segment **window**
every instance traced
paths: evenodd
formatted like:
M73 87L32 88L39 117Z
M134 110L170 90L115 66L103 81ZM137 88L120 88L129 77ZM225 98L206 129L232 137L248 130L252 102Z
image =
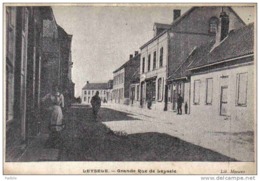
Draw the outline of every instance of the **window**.
M163 98L162 94L163 90L163 83L162 78L159 78L158 81L158 89L157 93L158 91L157 97L158 101L162 101L162 96Z
M195 80L194 83L194 90L193 91L194 95L193 102L195 105L199 104L200 100L200 80Z
M146 72L145 71L145 57L143 57L142 68L142 73Z
M160 50L160 57L159 66L162 67L163 65L163 46Z
M90 95L90 91L88 91L88 95Z
M86 97L84 97L84 102L86 102Z
M217 32L218 24L218 18L216 17L212 17L211 19L210 17L209 24L209 33L216 33Z
M15 18L15 11L14 7L9 7L5 10L7 10L6 13L6 42L7 53L11 53L13 49L13 44L15 40L13 39L15 38L13 32L14 34ZM10 57L11 60L14 57Z
M236 105L241 106L247 106L247 91L248 73L240 73L238 74L237 75L237 83L236 100Z
M212 100L213 86L213 79L211 78L207 78L206 81L206 103L207 105L211 105L212 104Z
M148 71L150 71L150 65L151 59L151 55L149 53L148 58Z
M84 91L84 94L86 94L86 91Z
M153 70L156 69L156 52L155 50L153 57Z

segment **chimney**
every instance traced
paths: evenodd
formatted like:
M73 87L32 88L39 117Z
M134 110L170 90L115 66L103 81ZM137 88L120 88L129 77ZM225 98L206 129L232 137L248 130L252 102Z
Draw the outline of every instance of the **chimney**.
M130 59L134 58L133 57L133 54L130 54L129 60Z
M220 29L219 27L220 33L220 41L221 41L228 35L229 31L229 16L226 14L227 13L222 11L220 15Z
M88 84L89 84L89 81L85 82Z
M178 18L179 18L181 14L181 10L177 9L174 9L173 12L173 21L174 21Z
M135 51L135 56L138 55L138 51Z

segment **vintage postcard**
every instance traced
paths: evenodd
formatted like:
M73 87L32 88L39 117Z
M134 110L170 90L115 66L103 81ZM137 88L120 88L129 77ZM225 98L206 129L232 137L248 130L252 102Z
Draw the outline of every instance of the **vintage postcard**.
M103 174L110 175L130 174L159 175L201 175L205 174L224 175L256 175L256 75L256 3L226 4L206 4L143 3L73 4L47 4L5 3L3 11L4 52L4 115L3 126L4 148L3 171L4 175L70 174L89 175Z

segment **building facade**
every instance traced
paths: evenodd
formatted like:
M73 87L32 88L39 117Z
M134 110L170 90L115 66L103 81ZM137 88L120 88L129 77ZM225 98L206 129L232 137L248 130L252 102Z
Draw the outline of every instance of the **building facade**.
M99 94L99 98L100 97L102 102L107 104L108 98L107 96L111 89L110 88L112 87L108 87L111 85L107 83L89 83L88 80L86 84L82 89L82 104L85 104L90 105L91 103L91 98L95 95L98 90Z
M168 78L174 79L173 75L176 71L183 63L194 49L199 46L207 43L214 39L215 39L219 21L218 17L223 9L222 7L193 7L180 17L180 10L174 10L173 22L168 25L163 25L156 23L154 26L155 36L141 47L140 74L140 82L141 88L140 95L141 99L140 103L142 107L161 110L176 110L177 93L181 93L184 98L184 92L190 92L184 88L190 88L188 83L185 87L185 82L174 83ZM231 8L227 7L225 8L232 20L230 23L230 30L244 26L244 23Z
M187 113L189 113L191 106L190 79L190 75L188 71L186 71L188 64L195 60L191 58L196 54L201 54L206 51L210 51L212 47L221 42L225 37L220 37L220 32L223 31L223 26L224 24L228 25L228 28L224 29L226 34L230 31L245 26L245 24L235 12L229 7L221 8L223 7L203 7L199 8L196 8L187 13L188 19L184 18L178 27L174 30L181 34L184 32L178 32L181 30L181 26L185 27L185 34L190 34L184 38L183 37L184 43L180 43L181 47L174 46L171 48L173 56L177 61L173 63L173 61L169 61L169 70L168 85L168 109L173 110L177 110L177 98L179 93L184 99L184 103L182 108L187 107ZM187 51L180 54L181 49L184 49L185 44L189 44L189 46L186 46ZM197 21L190 23L189 18L198 18ZM193 26L189 29L187 26L188 22ZM203 18L199 18L203 14ZM189 40L190 37L193 40Z
M5 37L6 43L5 56L6 60L5 63L6 67L5 78L5 92L6 96L5 103L5 121L6 141L5 139L6 157L6 161L15 161L34 137L41 131L41 123L46 120L41 120L41 112L43 108L41 99L46 93L51 91L51 87L52 79L56 83L61 82L60 78L58 73L60 69L59 64L60 62L58 46L56 46L56 40L58 36L57 30L55 27L55 19L51 7L25 7L5 6ZM49 49L53 47L53 51Z
M60 52L60 60L61 58L60 67L60 78L61 80L60 84L61 90L65 90L63 92L65 100L65 106L69 106L74 97L74 89L75 85L72 80L72 69L73 63L71 57L71 49L72 35L66 33L66 32L62 27L58 26L58 33Z
M221 43L215 46L206 54L195 57L201 61L193 62L188 68L191 72L191 114L198 114L207 117L215 117L221 120L231 120L230 122L231 129L234 127L242 127L245 129L252 130L254 122L255 98L255 83L256 85L254 62L255 57L254 52L254 24L249 24L247 26L231 31ZM236 125L238 121L240 125Z
M133 80L133 76L140 65L140 55L137 50L134 55L134 56L131 54L128 61L125 63L120 67L113 72L113 102L116 103L124 104L129 105L131 101L130 98L130 86Z
M131 81L129 93L130 97L130 104L131 106L140 107L140 96L139 98L140 94L140 68L138 68L134 73L132 76Z
M149 108L158 109L163 109L164 105L164 91L166 83L167 75L168 46L168 37L167 33L163 33L158 34L151 40L140 48L141 49L140 72L140 106Z

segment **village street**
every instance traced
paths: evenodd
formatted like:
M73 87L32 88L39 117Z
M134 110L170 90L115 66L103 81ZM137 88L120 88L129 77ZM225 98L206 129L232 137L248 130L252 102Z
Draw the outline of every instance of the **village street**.
M63 141L53 144L48 137L48 132L47 125L43 125L41 133L28 147L26 151L18 161L241 161L241 159L254 160L249 156L253 154L252 141L253 143L253 134L249 131L237 133L225 132L225 127L221 132L215 129L219 126L214 126L215 130L204 131L210 126L206 124L198 128L195 119L190 120L188 115L177 115L172 112L159 112L124 106L108 105L102 106L96 121L93 119L91 107L83 105L75 105L70 108L65 115L66 126L61 135ZM168 119L170 115L172 119Z

